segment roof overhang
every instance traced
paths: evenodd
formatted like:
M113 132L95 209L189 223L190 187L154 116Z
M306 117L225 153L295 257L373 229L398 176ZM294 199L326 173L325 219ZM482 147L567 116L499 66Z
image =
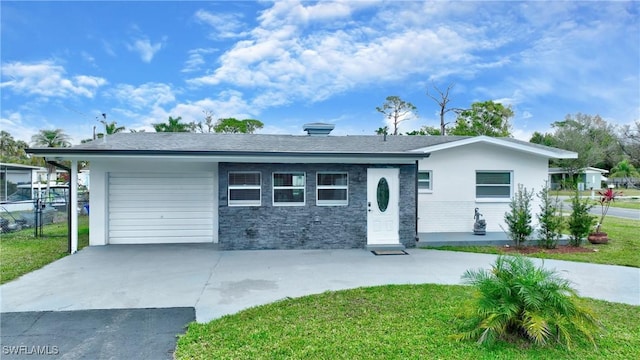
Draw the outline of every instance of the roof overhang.
M199 151L177 150L95 150L64 148L39 148L37 149L28 149L27 152L38 156L43 156L50 160L81 160L116 159L147 159L178 160L200 162L209 161L213 162L292 163L343 163L408 164L429 157L430 153L402 152L385 153L357 152L348 153L326 152L262 152L240 151Z
M479 143L490 144L522 152L549 158L560 159L574 159L578 158L578 153L552 148L545 149L545 148L532 145L522 144L488 136L478 136L476 137L468 138L426 147L413 150L415 152L435 152L462 146Z

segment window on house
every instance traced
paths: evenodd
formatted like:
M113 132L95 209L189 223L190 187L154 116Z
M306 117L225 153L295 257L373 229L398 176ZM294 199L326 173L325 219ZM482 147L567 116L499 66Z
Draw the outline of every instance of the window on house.
M476 198L510 198L512 191L512 173L509 171L476 171Z
M261 172L229 172L228 177L228 206L261 206Z
M273 204L281 206L303 206L305 203L305 172L283 172L281 173L273 173Z
M317 175L317 194L316 205L323 205L332 206L339 205L348 205L348 174L345 172L319 172Z
M418 189L421 190L432 190L432 171L419 171L418 174Z

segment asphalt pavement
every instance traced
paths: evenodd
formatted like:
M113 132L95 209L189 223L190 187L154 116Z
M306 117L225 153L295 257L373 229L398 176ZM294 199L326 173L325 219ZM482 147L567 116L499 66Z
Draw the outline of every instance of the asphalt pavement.
M154 360L173 359L178 334L185 333L187 323L195 320L195 308L169 308L167 309L108 309L96 310L28 312L2 313L0 318L1 344L0 358L4 360L13 359L95 359L145 359Z

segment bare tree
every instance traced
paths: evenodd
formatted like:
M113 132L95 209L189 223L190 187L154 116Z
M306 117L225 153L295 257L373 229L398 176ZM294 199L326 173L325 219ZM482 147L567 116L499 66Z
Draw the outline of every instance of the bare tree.
M398 129L399 123L408 120L412 119L415 115L417 109L411 102L406 102L397 96L388 96L384 104L380 107L376 107L377 111L385 115L386 118L390 120L394 128L393 135L398 135Z
M431 98L439 105L440 109L439 113L440 117L440 135L444 136L446 133L446 125L450 124L445 122L445 115L450 111L457 112L461 110L456 108L448 108L447 106L450 101L449 94L451 90L455 85L455 83L451 83L447 86L446 90L442 91L436 86L432 85L435 90L439 95L439 97L430 94L428 88L426 94Z

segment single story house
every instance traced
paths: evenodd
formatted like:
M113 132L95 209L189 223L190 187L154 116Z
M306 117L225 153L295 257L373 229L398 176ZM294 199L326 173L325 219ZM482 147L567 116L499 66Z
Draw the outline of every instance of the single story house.
M549 158L576 158L575 153L507 138L434 136L330 136L333 125L305 124L306 135L165 133L120 133L69 148L47 148L29 149L30 153L52 161L71 160L73 170L77 161L86 160L91 163L90 224L90 245L207 242L218 243L219 249L317 249L321 248L414 247L418 238L427 242L431 233L472 232L475 208L479 208L487 221L487 231L499 231L510 200L519 184L538 190L545 184ZM77 173L72 171L71 180L77 182ZM77 223L72 222L72 234Z
M598 190L602 189L602 183L607 181L607 179L604 175L608 173L608 170L592 167L586 167L580 171L580 172L577 176L577 185L579 190ZM566 170L559 168L549 168L549 184L552 189L557 189L561 188L564 182L570 179L570 177Z

